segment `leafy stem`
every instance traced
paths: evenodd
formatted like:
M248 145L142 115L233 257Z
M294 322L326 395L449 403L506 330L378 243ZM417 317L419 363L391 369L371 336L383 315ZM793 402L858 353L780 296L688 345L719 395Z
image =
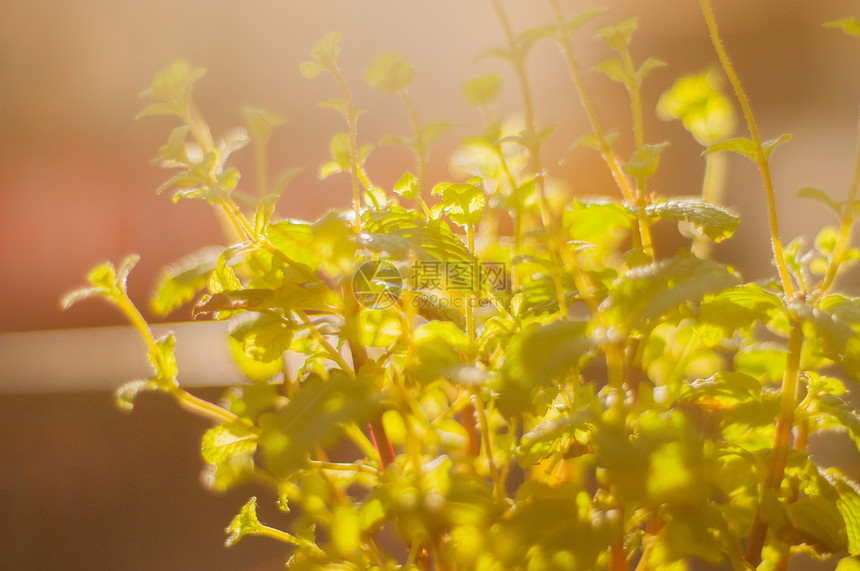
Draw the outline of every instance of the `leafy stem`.
M326 352L329 358L333 361L347 374L354 378L356 372L346 362L337 350L327 340L310 320L305 312L301 310L296 310L295 312L314 338L323 348Z
M794 294L794 289L786 263L780 238L773 184L770 172L768 155L763 147L759 130L754 118L750 104L725 50L721 39L711 5L709 0L700 0L701 9L704 15L711 40L722 66L735 92L740 104L755 148L755 154L754 161L759 168L766 194L771 244L784 293L787 300L792 298Z
M137 308L124 291L117 291L110 298L131 323L141 336L146 344L154 366L159 377L163 379L162 387L177 399L180 405L190 411L219 423L227 424L239 421L239 417L233 413L215 404L190 394L179 386L174 375L171 371L174 367L167 363L162 349L153 334L151 329ZM242 421L243 426L249 424Z
M553 12L561 49L570 74L593 134L597 137L600 152L625 200L632 203L634 199L629 183L621 168L621 163L612 150L591 97L587 89L570 44L570 34L564 23L563 16L557 0L548 0Z
M416 159L416 196L424 205L426 183L427 157L427 148L424 140L422 136L422 127L418 118L417 113L405 88L398 91L403 101L410 119L415 135L415 141L413 149Z
M555 244L556 236L554 219L551 215L545 189L545 179L540 157L541 140L538 136L535 125L533 100L525 65L525 53L518 45L508 18L503 9L499 0L491 0L502 27L512 56L510 60L515 72L522 94L525 119L525 145L529 155L530 172L534 173L534 183L538 198L542 225L549 234L549 253L553 280L561 318L567 320L568 314L561 274L560 262Z
M817 288L816 297L819 298L824 295L830 290L842 263L851 238L851 228L856 217L856 209L858 189L860 189L860 121L858 121L858 129L854 172L847 202L845 203L841 218L836 244L824 278Z
M788 455L791 445L792 430L798 395L800 362L804 339L801 321L795 318L790 322L787 363L780 394L780 411L777 423L772 455L764 485L764 489L778 490L783 479ZM749 536L744 558L749 564L756 566L761 562L762 552L767 534L768 524L763 513L763 502L760 502Z
M356 231L360 230L361 222L361 200L359 184L359 177L360 167L358 159L357 132L357 114L351 91L343 75L336 65L329 69L329 70L335 78L343 91L346 103L346 111L345 113L349 130L349 144L351 184L353 197L354 221ZM367 181L368 186L371 184Z

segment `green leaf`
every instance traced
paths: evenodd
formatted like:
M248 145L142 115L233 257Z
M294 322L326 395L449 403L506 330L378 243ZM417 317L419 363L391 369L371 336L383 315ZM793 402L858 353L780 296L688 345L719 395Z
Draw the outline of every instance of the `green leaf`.
M434 321L416 329L414 333L414 339L417 357L419 365L416 370L416 379L422 383L429 383L441 378L468 380L470 372L460 370L464 360L461 356L461 352L468 346L468 340L462 330L451 322Z
M454 223L463 226L479 223L483 215L485 200L483 189L483 181L477 177L473 177L465 183L439 183L434 187L432 192L434 196L440 195L442 199L442 207L445 212Z
M495 74L489 74L464 82L462 90L464 99L470 105L476 107L486 107L493 103L498 97L501 87L502 82L501 77Z
M525 329L509 345L498 388L499 393L498 404L500 411L507 417L532 409L532 399L541 398L541 389L553 387L557 390L557 382L565 379L568 374L578 366L582 357L592 350L594 343L589 335L590 325L584 322L558 321L542 326L535 324Z
M327 108L333 109L337 111L345 117L348 117L349 111L348 104L347 100L336 98L334 99L330 99L323 101L317 103L317 106L324 109Z
M726 553L730 553L732 548L731 542L733 538L726 521L726 517L718 505L708 504L695 509L668 507L666 516L667 522L664 532L664 540L661 547L666 551L655 549L657 555L655 563L661 563L660 559L665 558L665 562L683 561L689 558L697 558L711 564L721 564L726 558ZM674 566L661 566L654 569L676 569Z
M310 79L319 75L324 71L335 72L337 68L337 60L340 50L341 32L334 31L327 34L313 47L311 54L312 61L301 64L300 71L303 76Z
M853 558L847 557L841 559L837 565L834 571L860 571L860 561Z
M860 22L855 16L843 19L828 22L822 25L827 28L837 28L842 30L847 35L855 37L860 37Z
M571 240L594 245L601 252L606 252L618 246L629 234L633 218L631 214L625 207L618 203L608 202L595 202L573 201L569 209L564 212L563 219L564 228L569 228L569 235Z
M140 259L138 255L134 254L125 258L118 270L110 262L106 262L96 267L88 273L87 280L92 287L78 289L64 295L61 301L62 308L67 309L76 303L89 297L100 296L114 303L123 298L127 297L127 275Z
M449 131L455 124L449 123L432 123L434 124L429 124L422 127L418 136L418 139L425 148L433 141L437 139Z
M856 443L860 444L860 416L852 407L839 397L835 395L821 395L815 401L815 413L831 417L840 425L845 428L850 432L852 438Z
M790 536L782 538L791 543L806 543L813 546L821 553L833 553L844 552L848 548L845 524L837 507L831 499L821 496L805 496L785 505L786 514L791 527L791 531L785 532Z
M151 363L157 375L157 381L161 387L177 386L178 369L175 354L176 337L173 332L169 333L156 340L156 344L154 348L150 349L148 356Z
M640 85L652 70L668 65L664 62L653 58L647 58L636 71L634 76L636 83Z
M206 431L202 439L201 452L204 461L211 464L220 464L237 455L252 455L256 450L256 435L246 427L237 423L227 425L220 425Z
M602 148L599 137L594 134L588 134L578 138L574 146L589 148L602 153ZM610 148L613 146L614 142L618 140L619 136L618 132L610 132L605 134L604 138Z
M235 362L242 372L245 377L256 383L265 383L284 371L284 363L280 360L275 359L269 362L264 362L256 360L248 356L245 352L243 342L229 335L228 339L231 353Z
M191 125L183 125L174 129L168 139L167 143L159 148L158 157L152 160L152 164L167 168L188 166L190 163L187 153L186 139L191 129Z
M417 195L417 180L414 174L410 172L405 172L398 180L395 184L393 189L395 193L409 200L415 200Z
M313 238L312 246L325 262L322 269L326 270L331 275L335 275L339 272L347 272L352 269L355 261L356 247L354 239L355 234L351 222L347 220L337 211L331 210L311 225L311 234Z
M150 309L159 316L166 316L179 307L192 300L208 283L209 273L216 267L217 261L223 252L222 248L213 246L202 249L162 269L159 275L154 292L150 301Z
M726 209L697 199L688 199L678 198L659 202L646 206L646 214L650 217L654 217L664 220L672 220L689 222L697 227L710 239L715 242L719 242L732 236L739 225L740 220L738 216L733 214Z
M549 24L526 30L519 34L514 41L517 46L517 52L520 57L525 57L539 40L544 39L551 39L556 37L556 26Z
M701 379L682 385L679 394L678 400L682 402L708 400L714 399L738 402L757 401L761 399L762 386L758 379L748 374L741 372L721 371L706 379Z
M804 187L797 192L796 196L800 198L804 198L818 202L822 204L835 213L837 217L841 220L843 205L830 198L827 193L817 188L811 187Z
M847 549L848 553L854 556L860 555L860 488L857 483L844 476L835 467L822 471L822 473L838 495L836 504L844 522L848 545ZM840 561L839 569L843 566Z
M205 74L206 70L202 68L194 68L186 61L180 59L157 73L150 88L141 93L140 97L150 97L156 99L160 102L152 104L139 113L137 117L160 115L173 115L185 116L191 97L191 91L193 84Z
M518 464L524 468L538 463L558 451L563 438L575 436L575 431L585 429L592 420L593 414L590 408L582 408L572 415L555 418L539 424L523 435L514 453Z
M324 66L317 62L304 62L300 64L299 70L302 76L308 79L314 78L318 76L326 70Z
M755 284L746 284L716 294L705 299L699 309L698 317L693 325L696 332L708 345L714 346L740 332L747 332L757 323L765 324L783 309L780 296L765 290Z
M743 155L747 157L754 162L758 163L758 148L752 140L743 137L739 137L710 145L702 154L707 154L720 151L728 151ZM769 158L770 154L775 147L783 143L788 142L791 138L791 134L784 134L777 138L762 142L762 149L765 159Z
M128 382L119 387L114 393L116 406L120 409L127 412L133 410L137 398L140 393L151 390L157 390L161 388L158 382L152 379L143 379Z
M230 333L233 338L242 343L243 350L248 357L265 363L280 359L285 351L289 350L293 337L293 328L286 323L269 315L261 315L254 320L243 322L236 326Z
M565 482L555 486L532 480L519 487L516 498L516 509L509 510L490 531L490 544L503 569L560 569L573 570L602 568L598 563L598 555L622 537L621 523L617 513L608 513L592 508L588 495L573 483Z
M841 313L839 304L835 306L836 312L831 313L822 308L814 308L806 304L796 303L791 308L800 317L810 323L814 331L814 338L824 356L843 366L847 374L855 379L860 379L860 337L855 329L851 327L850 313ZM827 306L822 302L822 307Z
M701 260L688 255L681 255L676 257L633 269L621 277L611 291L604 307L612 311L615 322L633 328L646 327L662 316L690 302L700 302L705 295L717 292L736 285L738 280L727 267L710 260Z
M669 145L669 141L657 144L649 144L645 145L640 149L634 152L630 160L621 168L624 172L639 179L643 179L652 176L657 170L661 153Z
M328 176L342 172L350 172L351 168L350 147L350 139L348 133L337 133L332 138L329 145L329 150L332 160L321 167L319 175L323 178L327 178Z
M240 289L236 290L227 290L204 296L193 308L191 316L195 319L218 319L222 317L229 317L232 312L241 311L255 311L275 307L274 297L275 291L268 289ZM222 312L226 315L219 316Z
M364 224L364 231L358 238L360 245L376 251L385 251L398 260L407 260L410 250L415 252L420 261L475 261L474 256L467 250L458 236L454 235L446 222L439 219L426 221L421 213L407 210L400 206L392 206L386 210L368 212Z
M213 271L209 274L208 289L211 294L215 294L227 291L233 291L243 289L243 286L229 262L230 257L234 250L231 248L223 252L219 258Z
M685 75L676 80L670 89L662 94L657 104L657 113L663 120L678 119L700 144L709 145L723 140L734 132L736 125L735 112L731 101L721 90L724 80L722 74L716 70L709 70L701 73Z
M621 61L615 58L611 58L603 61L595 66L594 66L593 70L602 73L612 80L627 85L632 85L635 80L633 76L628 73Z
M265 145L277 128L286 122L286 116L271 112L262 108L248 106L242 107L242 115L248 130L251 140L258 144Z
M568 33L574 33L583 25L590 20L609 11L606 9L590 9L592 10L587 10L579 14L566 22L565 25Z
M357 378L353 379L338 370L330 370L327 380L316 374L312 374L300 383L298 390L288 404L275 413L264 413L258 420L262 431L258 442L263 449L268 468L275 477L287 478L296 470L305 465L308 455L319 447L332 445L342 432L341 426L348 423L362 425L378 414L383 396L375 387L375 377L383 372L368 361L361 369Z
M261 525L256 514L256 497L252 497L242 508L240 512L232 521L226 531L228 535L225 546L229 547L238 542L243 536L256 533L260 529Z
M777 383L781 381L785 373L786 357L786 350L783 345L767 342L761 342L745 346L736 354L734 362L735 370L748 374L770 383Z
M377 56L365 71L364 80L373 87L384 90L392 94L405 90L414 80L414 68L402 55L394 53Z
M627 49L631 41L633 32L637 29L637 17L633 16L623 20L614 26L608 26L601 29L594 35L595 39L601 39L612 49L619 52Z

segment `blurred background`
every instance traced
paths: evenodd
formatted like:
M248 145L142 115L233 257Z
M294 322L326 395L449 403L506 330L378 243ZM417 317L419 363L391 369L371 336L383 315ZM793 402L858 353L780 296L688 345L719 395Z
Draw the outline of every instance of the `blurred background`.
M129 284L133 300L144 307L159 268L201 247L224 242L217 219L205 202L174 202L153 192L170 174L149 164L175 124L170 117L133 120L145 103L138 97L158 70L182 57L209 71L195 86L195 96L215 135L241 123L240 107L250 103L288 116L269 145L272 175L307 162L316 168L327 159L329 137L347 128L338 114L317 108L315 102L339 95L331 78L303 79L297 69L317 40L330 30L343 31L341 66L362 109L359 140L373 144L386 134L412 135L408 117L397 99L364 84L363 71L376 54L397 51L416 65L416 81L410 90L422 122L452 121L458 125L432 148L431 182L450 178L446 160L462 137L482 130L481 116L461 100L462 81L495 72L506 80L497 113L516 113L521 107L513 74L499 61L474 57L504 41L489 0L319 0L314 2L255 0L43 1L6 0L0 24L0 350L0 569L281 569L284 548L265 540L246 540L226 551L222 530L251 494L261 495L261 518L277 525L279 516L267 491L248 488L214 498L199 486L199 437L207 426L157 396L146 395L130 417L113 409L111 389L146 372L141 348L112 308L93 300L61 313L58 301L63 293L82 284L88 270L105 259L117 262L133 251L142 256ZM856 14L857 1L717 0L714 4L728 50L740 74L766 139L790 131L795 139L775 152L772 161L784 241L800 235L810 239L831 217L821 206L794 198L799 187L816 186L844 199L852 173L860 83L858 43L838 31L822 29L820 23ZM573 42L584 69L610 56L606 48L590 39L595 29L636 13L640 22L631 48L638 62L652 56L669 64L653 72L643 87L646 111L678 76L717 65L696 2L603 0L610 12L585 26ZM616 196L611 180L593 150L565 150L587 127L556 46L538 45L528 64L535 87L538 127L559 123L543 155L559 158L548 172L575 194ZM725 200L743 219L735 238L717 247L716 254L752 280L772 275L763 193L753 165L732 156ZM650 114L645 125L648 142L671 141L651 188L663 195L697 195L704 166L700 148L677 122L665 123ZM179 364L186 383L209 387L227 382L235 375L228 360L213 354L209 340L222 338L216 326L179 324ZM282 216L316 218L350 194L346 176L330 178L331 189L308 170L289 186L278 206ZM624 89L596 73L586 75L606 128L622 132L621 155L629 153L629 109ZM367 163L374 182L388 188L412 164L409 150L382 146ZM517 31L551 21L546 3L508 0L504 3ZM254 184L251 150L235 155L245 186ZM854 445L838 444L823 453L825 462L847 461ZM659 228L663 251L672 253L674 227ZM569 16L595 6L591 2L563 1ZM856 272L843 277L843 288L857 293ZM218 398L218 387L200 389L205 397Z

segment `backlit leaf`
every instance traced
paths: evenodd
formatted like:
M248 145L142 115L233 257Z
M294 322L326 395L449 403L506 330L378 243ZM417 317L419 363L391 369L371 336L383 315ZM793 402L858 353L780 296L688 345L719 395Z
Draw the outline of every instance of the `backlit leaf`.
M138 114L138 118L143 116L174 114L182 116L187 112L187 107L190 101L192 85L205 74L206 70L202 68L194 68L187 61L179 60L158 72L150 88L140 94L141 97L151 97L160 101L146 108Z
M493 74L488 74L466 82L463 85L463 96L468 104L477 107L486 107L495 101L500 91L502 79L497 75Z
M162 269L150 302L150 309L158 315L164 316L169 314L179 307L193 299L208 283L208 275L215 267L224 249L218 247L209 247L198 251Z
M657 107L657 113L663 120L678 119L700 144L709 145L723 140L730 135L736 128L735 112L730 99L722 92L723 76L714 69L702 73L686 75L676 80L670 89L661 95Z
M619 279L605 303L607 309L611 309L618 320L634 328L641 328L663 315L689 302L700 302L704 296L736 285L738 280L727 267L710 260L701 260L688 255L683 255L645 266L641 266L629 271Z
M230 547L240 540L244 535L256 533L260 528L260 523L257 517L256 510L256 497L252 497L242 508L240 512L232 521L227 530L228 536L226 542L226 546Z
M414 200L417 195L417 180L414 174L410 172L405 172L398 180L395 184L393 189L395 193L409 200Z
M721 207L696 199L685 199L679 198L657 202L646 207L646 214L651 217L667 220L685 221L691 223L700 229L711 240L719 242L732 236L737 228L740 220L738 216Z
M608 26L601 29L593 36L597 39L601 39L611 48L616 51L622 51L627 49L632 38L632 34L637 28L637 18L634 16L623 20L614 26Z
M414 79L414 68L401 54L392 53L377 56L366 70L364 76L367 83L376 88L381 89L393 94L402 91L411 84Z
M841 218L843 208L841 204L835 201L826 193L818 188L810 187L805 187L796 192L797 197L809 199L818 202L822 204L836 214L837 218Z
M667 142L656 144L648 144L643 146L642 149L635 151L630 160L622 166L622 170L626 173L637 178L642 179L652 176L657 170L661 153L670 144Z
M231 336L242 344L245 354L251 358L265 363L281 358L284 352L288 350L293 338L293 328L286 323L269 315L261 315L254 320L243 322L231 330Z
M253 454L256 449L256 436L244 426L235 423L228 425L222 425L209 429L204 435L202 440L201 453L205 462L212 464L219 464L226 461L232 456Z

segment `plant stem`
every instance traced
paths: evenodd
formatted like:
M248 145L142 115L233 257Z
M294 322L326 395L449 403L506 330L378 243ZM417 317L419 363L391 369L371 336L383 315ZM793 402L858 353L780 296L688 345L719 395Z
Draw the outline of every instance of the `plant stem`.
M764 485L764 489L778 490L782 481L791 444L792 428L798 393L800 358L804 339L801 322L794 317L790 323L787 362L780 394L780 411L777 423L772 455ZM766 537L768 525L763 516L761 503L760 503L751 529L744 557L745 561L755 567L761 562L761 553Z
M331 471L336 471L359 472L380 475L380 471L374 467L359 464L349 463L339 463L324 461L309 460L308 465L313 468Z
M722 203L724 186L728 163L727 162L727 157L725 153L710 153L705 156L705 171L703 179L702 199L711 204L718 205ZM708 259L712 250L712 241L703 237L697 237L694 241L692 248L692 252L701 259Z
M335 362L344 372L354 378L356 372L345 361L340 354L324 337L310 320L307 315L303 310L295 310L295 312L308 329L312 335L325 350L331 360Z
M767 156L762 146L760 133L754 118L750 104L737 75L722 44L713 12L709 0L700 0L701 8L705 18L711 40L722 66L732 85L743 111L752 140L756 147L756 154L755 161L759 169L763 182L766 195L771 243L780 279L786 299L791 299L794 294L794 290L784 257L780 237L776 209L774 189Z
M417 173L416 171L417 196L424 200L425 195L427 160L427 150L421 136L421 125L416 112L414 106L405 89L399 91L402 98L411 122L415 135L415 145L413 149L416 159Z
M354 215L355 216L354 225L357 232L360 228L361 216L361 200L359 186L359 171L357 141L357 117L353 97L344 77L336 67L331 71L338 82L344 94L347 105L347 111L346 113L349 131L351 175L351 181L353 197Z
M491 0L503 29L510 50L513 56L511 62L521 88L524 109L526 134L527 140L525 145L529 153L529 163L530 169L534 176L535 187L538 197L541 219L543 227L550 235L548 247L551 266L551 272L558 302L560 315L563 320L568 320L568 311L565 298L560 263L555 243L557 239L555 228L554 219L551 215L546 195L543 169L541 165L540 152L541 143L538 137L535 125L533 100L527 77L525 65L525 54L520 53L512 28L499 0Z
M634 199L629 183L621 168L621 164L617 157L612 150L601 124L595 107L587 89L577 62L574 57L570 42L569 32L565 26L561 10L558 4L558 0L548 0L553 11L559 36L559 43L576 90L592 131L597 138L600 152L625 200L632 204Z
M359 375L361 369L368 361L367 351L361 341L358 319L359 308L350 294L344 294L344 300L347 305L344 310L345 323L344 328L344 336L348 344L353 363L354 374ZM386 434L382 421L382 414L378 413L368 424L371 440L378 454L381 468L384 472L386 466L392 463L395 458L394 449Z
M779 233L773 185L767 155L762 147L760 134L752 113L751 107L722 44L709 0L700 0L701 8L705 18L713 46L740 102L756 151L755 161L760 170L767 198L771 243L784 293L784 302L789 313L790 326L786 364L780 395L780 413L777 423L772 455L764 485L765 489L778 490L783 478L791 439L794 411L797 404L797 394L799 382L799 370L803 339L802 322L792 315L788 305L794 296L794 290L784 258ZM761 553L767 534L768 524L764 519L760 504L750 532L744 560L756 567L761 561Z
M474 289L468 292L468 296L466 302L465 313L467 336L471 345L474 345L476 338L476 328L473 303L475 299L475 292ZM475 231L474 224L468 224L466 229L467 231L467 243L468 249L471 254L475 255ZM477 275L473 276L475 280L480 280L480 267L476 262L474 270ZM475 286L479 287L480 284L476 283Z
M216 422L226 424L239 421L239 417L230 411L193 395L180 388L175 377L167 375L169 368L163 359L161 350L149 326L125 292L120 292L119 296L112 298L114 302L129 320L134 328L139 332L147 346L149 354L157 371L158 376L164 380L164 388L177 399L182 407ZM246 427L248 423L243 423Z
M292 535L286 532L258 523L253 533L259 535L268 537L297 546L309 547L320 554L325 554L316 544L304 539Z
M855 167L848 198L842 217L836 244L825 277L817 288L816 299L826 294L834 282L851 238L851 228L856 216L855 207L857 200L858 188L860 188L860 121L858 121L858 130L856 148Z
M490 429L485 409L485 404L478 390L472 391L472 400L477 416L478 424L482 439L484 450L487 459L490 476L494 483L494 495L499 502L504 501L506 494L504 482L500 477L500 472L494 460Z

